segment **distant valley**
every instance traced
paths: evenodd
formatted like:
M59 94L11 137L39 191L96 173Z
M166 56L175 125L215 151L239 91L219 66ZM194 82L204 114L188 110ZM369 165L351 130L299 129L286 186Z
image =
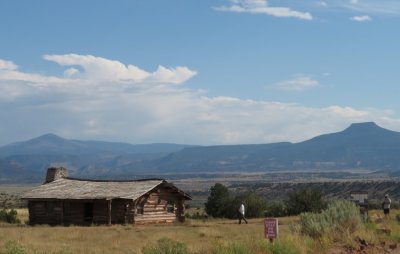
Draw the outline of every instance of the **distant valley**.
M295 143L284 142L280 143L247 145L198 146L175 144L153 144L135 145L124 143L93 141L68 140L52 134L47 134L27 141L19 142L0 147L0 182L42 182L44 175L45 169L51 165L59 165L67 167L71 175L78 177L101 178L134 178L144 176L156 176L162 174L222 174L234 172L244 173L263 172L305 171L334 172L344 170L365 170L371 172L384 172L389 175L395 176L400 174L400 133L382 128L371 122L354 124L340 132L322 135L303 142Z

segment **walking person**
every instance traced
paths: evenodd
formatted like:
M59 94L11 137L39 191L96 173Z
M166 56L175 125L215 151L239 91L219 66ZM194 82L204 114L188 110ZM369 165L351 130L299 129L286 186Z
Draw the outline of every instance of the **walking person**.
M244 220L246 224L248 223L246 219L245 218L245 208L243 203L242 202L238 210L239 222L240 225L241 223L241 221Z
M390 199L388 194L386 194L384 200L382 204L382 206L384 213L385 218L390 216L389 215L390 211L391 199Z

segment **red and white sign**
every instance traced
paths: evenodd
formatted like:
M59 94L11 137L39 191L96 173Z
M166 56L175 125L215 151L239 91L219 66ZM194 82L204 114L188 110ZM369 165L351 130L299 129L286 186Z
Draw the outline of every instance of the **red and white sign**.
M265 237L270 239L274 239L278 237L278 219L276 218L267 218L265 219L264 220L264 229Z

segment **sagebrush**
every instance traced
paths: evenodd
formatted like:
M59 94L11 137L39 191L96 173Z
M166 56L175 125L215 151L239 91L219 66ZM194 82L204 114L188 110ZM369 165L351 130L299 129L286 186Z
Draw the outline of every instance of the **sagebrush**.
M361 219L360 215L359 210L355 204L349 201L343 200L337 200L328 206L328 208L320 213L304 213L300 215L300 220L301 232L314 238L329 234L331 236L345 232L352 233L362 225Z

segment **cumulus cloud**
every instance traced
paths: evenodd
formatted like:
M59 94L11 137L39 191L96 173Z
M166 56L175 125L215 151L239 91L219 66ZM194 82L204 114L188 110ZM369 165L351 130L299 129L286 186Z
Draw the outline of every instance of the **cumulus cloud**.
M5 60L0 59L0 71L3 70L16 70L17 68L17 64L16 66L13 62Z
M75 68L70 68L64 71L64 76L69 77L70 77L74 76L80 73L79 70L78 70Z
M215 10L220 11L241 13L264 14L276 17L289 17L301 19L306 20L311 20L313 19L312 15L308 12L304 12L293 10L287 7L274 7L270 6L267 0L230 0L231 4L227 6L225 5L217 7L214 7Z
M18 66L11 61L4 60L0 59L0 81L8 80L11 81L15 81L28 82L32 83L33 86L42 86L51 83L53 84L64 83L67 81L61 78L50 76L44 76L40 74L37 74L25 73L18 70Z
M140 83L147 82L180 84L186 81L196 75L196 72L191 70L186 67L167 68L160 65L156 71L150 72L145 71L134 65L126 65L118 61L106 59L105 58L88 55L66 54L68 55L45 55L42 57L46 60L52 61L63 66L79 66L85 71L81 73L75 69L69 69L66 74L70 76L73 75L83 79L102 81L124 81Z
M372 21L372 18L371 17L367 15L362 15L364 16L357 16L351 17L351 20L358 22L361 22Z
M292 79L283 81L276 84L277 87L282 90L291 91L300 91L313 88L319 86L319 82L311 77L303 75L301 75Z
M66 66L66 74L60 77L48 76L41 74L20 72L15 64L1 69L0 82L0 119L6 119L0 126L0 139L3 143L30 138L46 133L52 132L68 138L121 141L133 143L168 142L194 144L219 144L264 143L284 141L301 141L319 134L341 130L353 122L372 121L390 126L394 129L400 129L400 120L395 118L393 112L373 109L359 109L345 106L333 105L321 108L269 101L260 101L223 96L209 97L205 92L174 85L177 80L181 81L178 68L166 68L160 72L160 76L154 76L152 72L142 71L149 74L152 78L138 78L136 72L130 73L128 65L102 58L75 55L74 57L46 57ZM302 86L313 86L312 78L302 77L298 83L310 83ZM154 84L152 79L166 82ZM76 65L79 70L69 70ZM104 77L99 69L107 73Z

